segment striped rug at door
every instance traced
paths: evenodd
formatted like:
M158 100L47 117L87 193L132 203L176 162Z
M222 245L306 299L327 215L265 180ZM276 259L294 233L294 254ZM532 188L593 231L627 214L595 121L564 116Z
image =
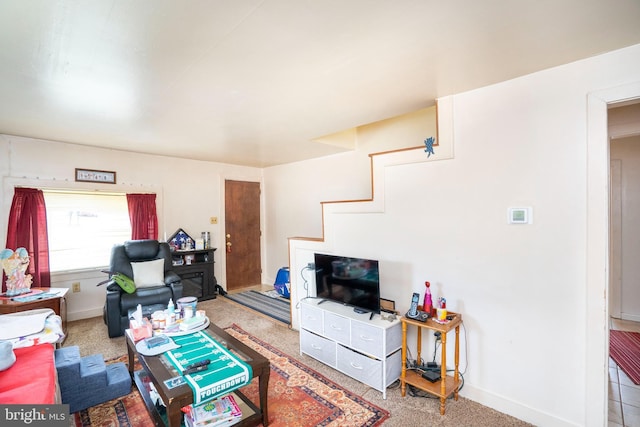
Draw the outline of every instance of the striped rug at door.
M253 290L234 294L228 293L224 296L231 300L282 322L288 325L290 324L290 301L283 298L273 298L256 291Z
M627 375L635 384L640 385L640 333L615 330L610 330L610 356L615 362Z

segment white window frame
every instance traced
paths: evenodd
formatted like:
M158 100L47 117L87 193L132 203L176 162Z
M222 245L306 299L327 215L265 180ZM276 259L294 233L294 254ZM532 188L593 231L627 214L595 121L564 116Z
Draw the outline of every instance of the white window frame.
M111 247L116 244L121 243L131 238L131 227L126 197L126 193L114 192L92 192L72 190L59 190L43 189L47 212L47 218L49 245L49 264L51 273L101 268L109 263ZM72 203L58 208L56 202Z

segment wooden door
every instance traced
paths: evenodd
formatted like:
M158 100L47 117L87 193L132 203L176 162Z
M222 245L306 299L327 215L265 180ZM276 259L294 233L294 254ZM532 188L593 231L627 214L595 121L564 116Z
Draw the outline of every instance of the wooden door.
M256 182L225 180L225 237L227 290L231 291L237 289L261 284L261 251L260 245L261 239L260 216L260 184Z

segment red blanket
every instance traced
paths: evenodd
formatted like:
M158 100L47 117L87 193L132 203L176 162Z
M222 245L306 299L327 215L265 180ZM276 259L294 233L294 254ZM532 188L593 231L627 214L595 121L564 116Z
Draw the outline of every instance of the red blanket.
M56 371L54 359L54 347L50 344L41 344L34 346L14 349L16 361L11 367L4 371L0 371L0 404L54 404L56 393Z

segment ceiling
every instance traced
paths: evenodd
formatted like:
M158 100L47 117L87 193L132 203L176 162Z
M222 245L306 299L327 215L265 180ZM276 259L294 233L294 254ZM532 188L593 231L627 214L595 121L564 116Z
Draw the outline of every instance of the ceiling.
M473 89L613 50L640 43L640 2L636 0L460 0L456 1L406 0L90 0L1 0L0 5L0 133L53 140L114 149L262 167L303 160L335 153L345 149L317 142L313 139L432 106L436 98Z

